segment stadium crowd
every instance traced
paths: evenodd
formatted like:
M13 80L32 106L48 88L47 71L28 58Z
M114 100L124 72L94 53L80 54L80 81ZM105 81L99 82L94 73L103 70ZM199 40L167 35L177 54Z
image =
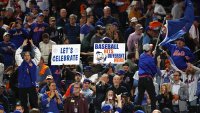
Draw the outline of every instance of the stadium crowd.
M184 15L190 0L0 0L0 113L101 113L183 113L200 113L200 65L199 61L200 37L199 33L200 13L200 5L198 0L192 0L192 4L194 8L191 13L195 15L190 28L184 35L171 42L159 44L168 34L166 21L171 20L179 19L187 15ZM97 64L93 63L93 59L94 43L125 43L126 47L126 61L122 64ZM79 65L51 65L52 45L60 45L81 44L81 56Z

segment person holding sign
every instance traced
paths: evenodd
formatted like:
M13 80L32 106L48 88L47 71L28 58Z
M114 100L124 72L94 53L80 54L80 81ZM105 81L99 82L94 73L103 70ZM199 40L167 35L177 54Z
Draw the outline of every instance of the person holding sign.
M16 50L15 57L16 62L19 67L18 68L18 82L19 94L19 98L23 107L24 107L25 113L29 112L28 111L27 102L28 104L28 99L27 95L29 95L29 101L32 108L38 108L37 95L35 88L36 88L36 72L37 66L40 60L41 56L41 54L38 48L34 45L32 40L25 39L21 47ZM23 59L21 55L23 48L28 44L28 40L29 41L31 45L34 52L35 52L35 55L34 59L31 59L31 55L30 52L26 51L24 54Z

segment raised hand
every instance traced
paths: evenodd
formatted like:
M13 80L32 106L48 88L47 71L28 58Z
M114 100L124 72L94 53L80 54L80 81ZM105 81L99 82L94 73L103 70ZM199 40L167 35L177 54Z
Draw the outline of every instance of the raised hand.
M22 47L26 46L28 43L28 39L25 39L22 45Z
M34 46L33 40L31 38L29 41L32 47L33 46Z

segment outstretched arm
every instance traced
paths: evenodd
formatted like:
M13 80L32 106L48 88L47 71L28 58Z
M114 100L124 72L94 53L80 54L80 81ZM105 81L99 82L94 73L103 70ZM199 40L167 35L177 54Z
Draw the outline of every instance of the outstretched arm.
M16 62L19 67L23 61L23 58L21 57L21 53L23 49L23 47L27 45L28 43L27 44L28 40L29 39L25 39L22 45L20 46L22 47L20 47L16 50L15 57Z
M33 61L35 65L38 65L41 57L41 53L39 49L38 50L38 46L37 48L33 43L32 39L28 41L30 42L32 47L35 54L34 59L31 60Z

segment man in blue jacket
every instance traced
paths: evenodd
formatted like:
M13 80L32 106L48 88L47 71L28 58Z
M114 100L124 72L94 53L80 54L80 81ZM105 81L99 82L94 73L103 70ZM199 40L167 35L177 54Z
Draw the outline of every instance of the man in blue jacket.
M28 111L27 102L28 104L28 99L27 95L29 95L29 101L32 108L38 108L37 96L36 89L36 69L38 64L40 60L41 54L38 48L34 45L32 40L29 40L30 43L32 47L34 52L35 52L35 56L34 59L31 59L30 52L25 52L23 57L22 59L21 52L23 51L23 47L24 47L27 45L28 41L28 39L25 39L21 47L16 50L15 57L16 62L19 67L18 68L18 82L19 94L19 98L23 107L24 107L25 113L29 112Z
M187 69L187 62L192 62L194 60L194 56L193 54L187 46L185 46L185 39L182 37L181 37L176 40L176 44L167 43L162 45L162 46L167 48L170 51L171 57L176 67L181 70L184 71Z
M155 63L154 59L152 55L152 48L151 44L144 44L143 46L143 50L144 52L140 55L138 67L139 67L139 74L138 72L139 76L138 89L138 97L137 104L140 105L141 105L142 101L144 97L144 92L147 91L150 97L151 103L151 109L152 111L156 109L156 95L155 88L153 83L153 79L155 75L158 71L158 70Z

